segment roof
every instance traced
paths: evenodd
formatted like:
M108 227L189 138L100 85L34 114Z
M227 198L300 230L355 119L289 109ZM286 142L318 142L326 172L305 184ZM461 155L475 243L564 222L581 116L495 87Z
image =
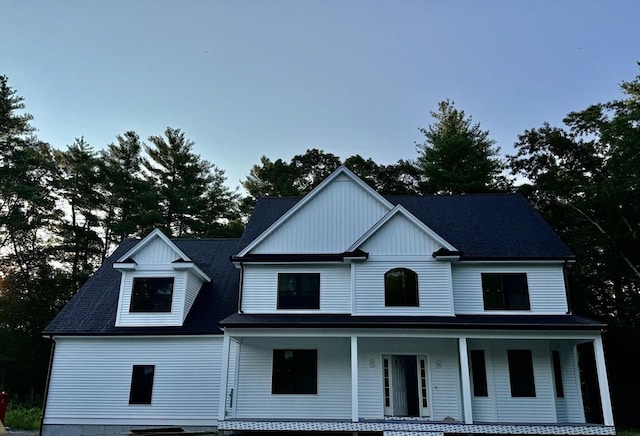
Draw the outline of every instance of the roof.
M459 329L504 329L527 330L598 330L605 329L606 325L597 321L574 315L470 315L442 316L355 316L347 314L240 314L236 313L222 320L220 325L224 327L246 328L386 328Z
M46 328L43 334L48 335L153 335L176 334L221 334L218 321L237 311L239 276L238 272L228 259L237 252L238 239L171 239L202 271L204 271L213 281L204 283L183 325L171 327L115 327L115 323L120 287L121 272L113 268L113 264L140 241L135 239L128 239L122 243L85 284Z
M573 259L573 254L544 219L538 213L521 194L466 194L462 195L392 196L385 197L394 205L401 205L427 226L456 248L461 254L460 260L562 260ZM272 198L268 197L259 199L239 244L239 250L245 247L298 202L301 198Z

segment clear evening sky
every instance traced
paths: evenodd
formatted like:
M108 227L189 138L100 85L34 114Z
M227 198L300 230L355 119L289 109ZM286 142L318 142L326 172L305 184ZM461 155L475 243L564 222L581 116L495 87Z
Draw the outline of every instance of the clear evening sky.
M415 142L422 138L418 130L433 121L428 112L435 109L438 101L449 98L489 132L505 154L510 153L519 133L548 121L557 126L568 112L620 97L619 82L636 77L640 58L640 0L584 1L389 1L378 0L196 1L0 0L0 71L24 99L40 138L62 149L82 135L96 150L115 140L115 135L133 129L143 138L162 133L167 126L181 128L196 144L196 152L227 171L229 186L236 187L262 155L287 160L309 148L319 148L345 158L356 153L384 164L416 157Z

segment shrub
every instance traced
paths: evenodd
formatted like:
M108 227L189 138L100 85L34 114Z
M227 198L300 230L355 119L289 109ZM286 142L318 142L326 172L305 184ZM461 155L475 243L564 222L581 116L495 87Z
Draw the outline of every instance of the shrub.
M13 404L9 402L6 414L4 425L11 428L15 429L34 430L39 429L40 425L41 409L37 407L28 407L17 404Z

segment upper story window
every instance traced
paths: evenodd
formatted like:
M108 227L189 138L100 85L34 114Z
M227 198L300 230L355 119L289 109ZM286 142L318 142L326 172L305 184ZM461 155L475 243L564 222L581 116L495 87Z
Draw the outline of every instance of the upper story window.
M404 268L397 268L387 271L384 276L385 290L385 306L419 306L418 295L418 281L417 274L412 270Z
M278 290L277 309L320 309L320 273L278 273Z
M155 277L151 278L145 277L135 277L133 280L133 285L130 308L129 312L171 312L173 292L174 277Z
M529 310L530 307L527 277L525 273L482 273L482 283L484 306L484 310Z

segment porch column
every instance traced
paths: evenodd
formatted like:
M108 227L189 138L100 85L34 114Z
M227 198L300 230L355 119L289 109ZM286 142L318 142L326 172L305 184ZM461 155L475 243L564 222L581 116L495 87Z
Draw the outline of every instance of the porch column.
M605 425L610 426L614 425L608 380L606 369L602 338L600 335L593 341L599 388L604 421Z
M357 336L350 336L351 350L351 395L352 397L351 402L352 418L352 422L358 422L359 418L358 390L358 340Z
M224 421L226 413L226 404L228 385L229 360L230 350L230 337L226 331L223 338L222 361L220 385L219 402L218 421Z
M466 337L460 337L458 341L459 343L459 355L461 376L462 392L463 399L464 419L465 424L473 424L472 412L471 389L469 371L468 350Z

